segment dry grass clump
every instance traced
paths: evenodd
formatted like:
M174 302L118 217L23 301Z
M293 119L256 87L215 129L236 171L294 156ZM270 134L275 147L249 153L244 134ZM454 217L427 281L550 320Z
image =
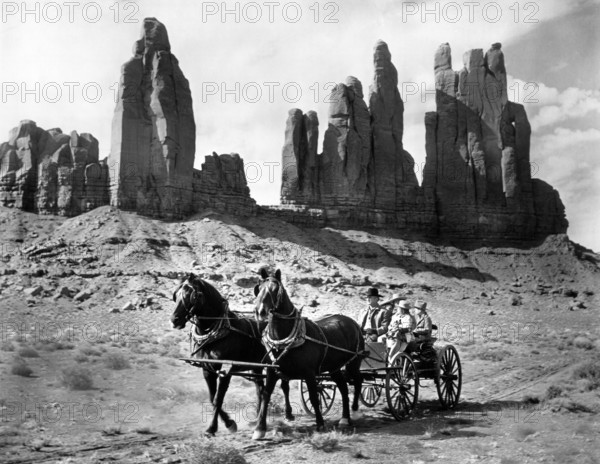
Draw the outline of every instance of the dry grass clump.
M11 341L5 341L0 344L0 351L12 352L15 351L15 348Z
M224 443L214 439L201 438L201 439L176 445L176 454L180 457L183 462L196 462L204 464L247 464L247 461L239 450Z
M511 356L511 353L508 351L503 349L491 347L481 346L480 348L472 353L474 357L482 360L495 362L499 362L503 360L507 357Z
M72 366L62 370L60 379L62 384L71 390L88 390L93 388L93 380L91 371L89 369L78 366Z
M354 433L346 433L336 430L325 433L315 433L306 438L305 442L311 445L313 449L328 453L336 452L342 449L341 443L351 442L355 443L357 441Z
M83 346L85 347L81 347L79 351L83 354L87 356L101 356L102 352L92 347L88 346Z
M110 353L105 356L104 361L105 365L110 369L116 370L120 370L130 368L130 364L128 359L124 355L120 353Z

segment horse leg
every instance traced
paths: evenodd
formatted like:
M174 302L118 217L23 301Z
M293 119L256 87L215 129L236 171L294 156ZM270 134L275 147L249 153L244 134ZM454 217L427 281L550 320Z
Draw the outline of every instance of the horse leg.
M256 440L264 438L267 428L266 424L269 402L273 391L278 379L274 371L267 369L266 384L262 391L258 420L252 439Z
M309 398L315 412L316 423L318 432L324 430L324 422L321 411L320 407L318 391L318 386L316 378L314 374L304 378L309 394Z
M207 369L203 369L203 374L209 391L209 395L211 403L213 407L213 418L210 425L206 430L206 434L214 436L218 428L218 425L215 419L215 417L218 411L215 408L215 403L214 401L217 389L217 381L218 377L216 373Z
M284 394L285 402L285 419L288 421L294 421L295 417L293 413L292 407L290 403L289 396L290 389L289 385L289 381L282 379L281 382L281 389Z
M359 407L359 398L361 393L362 385L362 375L360 371L360 360L354 361L348 365L347 369L347 373L351 376L351 380L354 387L354 393L352 407L352 411L357 411Z
M256 389L257 400L256 407L256 414L258 418L258 416L260 409L262 393L264 386L264 382L262 378L262 369L258 369L253 371L255 375L255 379L254 381Z
M235 421L229 417L229 416L222 408L223 401L231 380L231 373L225 376L220 378L216 395L214 402L214 407L213 424L216 431L217 427L217 415L219 415L223 421L226 427L229 432L233 433L237 432L237 425Z
M330 375L331 379L335 382L337 387L341 394L342 398L342 417L338 424L341 427L350 426L349 396L348 385L346 379L342 373L343 372L339 371L331 372Z

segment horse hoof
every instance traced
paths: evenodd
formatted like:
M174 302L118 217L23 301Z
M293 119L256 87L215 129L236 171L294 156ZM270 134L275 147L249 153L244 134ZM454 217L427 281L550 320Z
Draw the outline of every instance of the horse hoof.
M236 433L238 429L237 426L236 422L232 420L230 424L227 426L227 430L231 433Z
M295 416L292 414L286 414L285 419L285 420L289 422L294 421L295 421Z
M338 426L341 427L346 427L350 426L350 422L349 419L345 418L343 418L338 422Z
M255 430L252 437L253 440L259 440L264 438L266 434L266 431Z
M209 431L205 431L204 434L205 437L208 438L214 438L215 436L215 432Z

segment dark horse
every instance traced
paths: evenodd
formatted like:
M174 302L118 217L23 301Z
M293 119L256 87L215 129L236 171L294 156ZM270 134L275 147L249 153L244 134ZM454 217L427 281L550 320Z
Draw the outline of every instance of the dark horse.
M190 274L188 278L179 285L172 296L177 305L171 317L172 326L177 329L183 329L189 320L194 326L194 357L202 359L227 360L250 363L260 363L266 356L266 351L261 342L261 332L258 324L254 319L241 317L229 310L227 302L214 287L194 274ZM261 394L264 382L261 375L264 368L234 365L226 375L222 375L218 383L220 364L210 364L202 369L208 387L213 408L213 417L206 434L214 435L218 428L218 415L231 433L237 431L237 425L221 407L233 372L252 371L255 375L258 404L260 408ZM281 387L284 393L286 406L286 419L293 420L292 409L289 400L289 383L282 380Z
M273 276L269 276L265 269L261 269L260 275L263 280L254 289L257 300L255 314L258 321L269 321L263 335L263 342L270 347L270 355L278 367L279 373L283 378L304 380L307 386L310 400L316 415L317 430L324 429L324 421L319 406L317 375L326 372L336 384L342 396L343 406L342 418L338 425L345 426L350 425L350 417L347 378L355 387L352 409L357 411L362 382L360 366L364 351L364 339L359 326L353 319L343 315L332 315L315 322L302 317L290 300L281 282L281 274L278 269ZM266 416L271 395L277 380L278 373L271 369L267 369L266 385L263 391L259 417L252 439L264 438L266 431ZM345 368L345 376L341 369Z

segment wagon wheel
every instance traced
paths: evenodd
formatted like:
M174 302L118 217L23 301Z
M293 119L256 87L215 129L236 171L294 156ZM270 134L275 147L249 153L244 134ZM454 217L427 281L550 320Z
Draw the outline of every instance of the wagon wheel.
M336 393L336 385L328 382L318 381L317 385L317 389L321 413L324 417L331 408L332 408ZM301 380L300 385L300 394L302 407L306 413L312 416L315 416L315 412L309 397L309 394L307 386L304 380Z
M461 366L457 350L451 344L444 347L438 354L436 370L436 384L439 400L443 408L454 408L458 403L461 391L462 381L462 375Z
M381 395L383 388L382 384L366 384L362 386L360 397L360 400L363 405L367 407L372 407L376 405Z
M415 366L411 358L404 353L400 353L394 360L387 370L385 385L386 389L386 397L389 409L393 416L398 420L408 417L416 406L418 399L419 379Z

